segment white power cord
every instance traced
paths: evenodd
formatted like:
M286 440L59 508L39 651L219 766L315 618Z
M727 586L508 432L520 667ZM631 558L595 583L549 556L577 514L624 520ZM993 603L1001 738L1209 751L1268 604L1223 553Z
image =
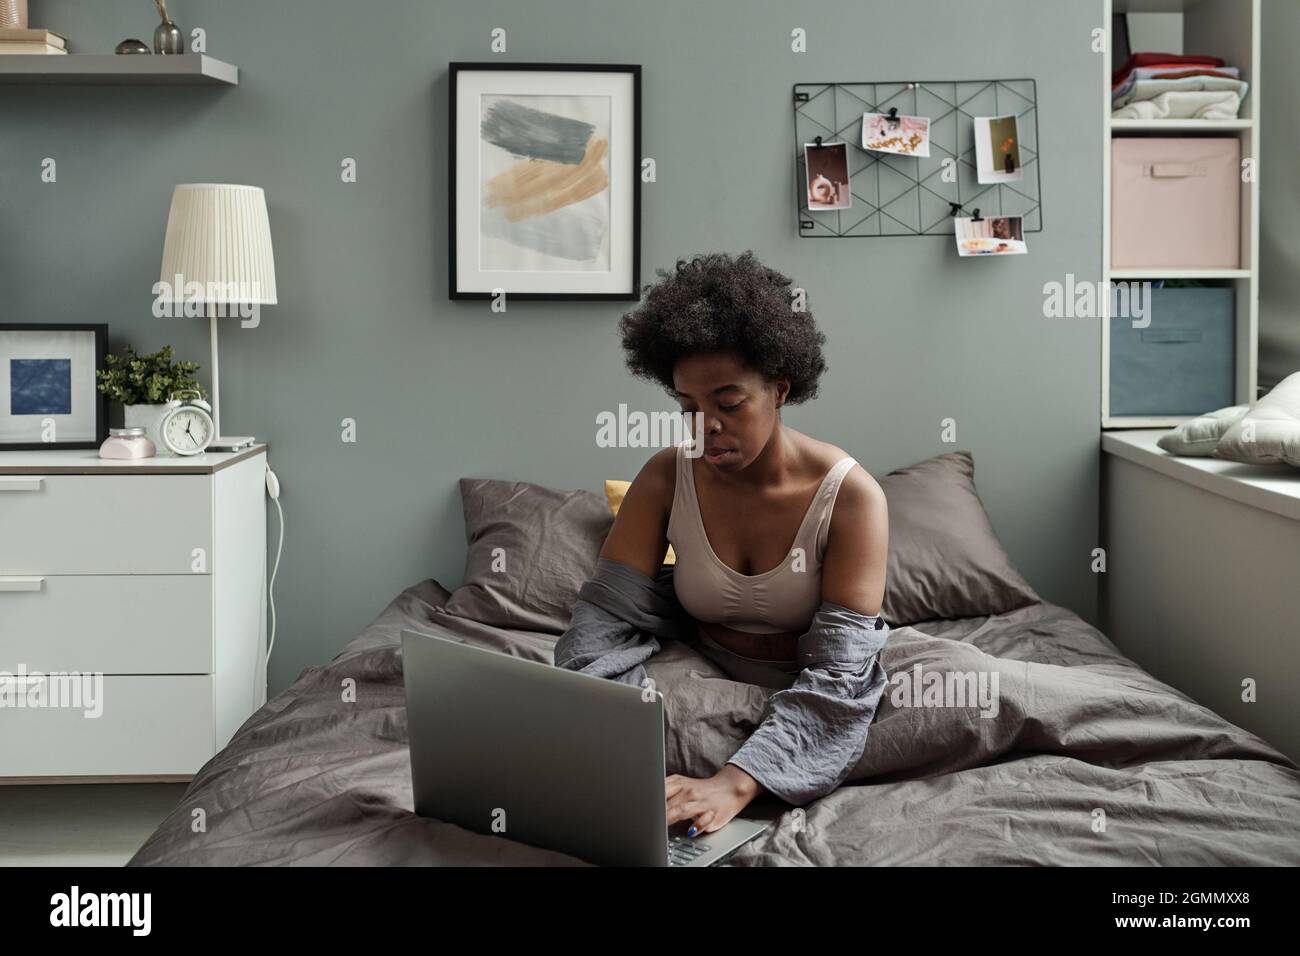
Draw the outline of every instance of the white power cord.
M268 587L268 594L271 622L271 636L267 648L266 659L268 666L275 639L276 629L276 614L273 593L274 583L280 560L285 533L283 510L277 498L273 500L279 514L280 532L276 555Z
M263 672L265 677L269 671L269 663L276 636L276 615L273 592L275 579L280 562L285 535L285 527L283 510L279 500L280 488L278 478L270 468L268 463L266 469L266 488L267 494L275 505L279 516L279 537L275 559L265 592L270 612L270 636L265 655Z

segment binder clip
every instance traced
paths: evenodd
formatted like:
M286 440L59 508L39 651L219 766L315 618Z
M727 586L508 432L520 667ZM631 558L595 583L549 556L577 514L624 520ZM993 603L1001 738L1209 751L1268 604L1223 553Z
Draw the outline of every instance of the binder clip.
M898 126L900 122L897 107L890 107L887 119L888 124L892 127Z

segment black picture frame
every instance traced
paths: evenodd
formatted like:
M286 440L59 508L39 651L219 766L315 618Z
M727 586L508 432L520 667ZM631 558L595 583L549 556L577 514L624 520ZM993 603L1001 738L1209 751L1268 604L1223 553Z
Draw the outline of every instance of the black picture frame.
M0 454L6 451L41 451L59 449L97 449L108 436L108 399L98 388L98 376L95 377L95 440L89 441L19 442L6 442L0 438ZM94 332L95 372L104 369L108 342L108 325L104 323L20 323L0 322L0 332Z
M632 77L632 153L627 171L632 185L632 246L631 279L628 289L617 292L543 292L509 291L504 294L511 300L572 301L635 301L641 298L641 187L640 175L641 151L641 64L563 63L503 63L481 62L450 62L449 70L448 196L449 298L453 300L487 300L493 298L493 292L463 290L459 288L457 264L457 113L458 79L463 71L483 71L627 73Z

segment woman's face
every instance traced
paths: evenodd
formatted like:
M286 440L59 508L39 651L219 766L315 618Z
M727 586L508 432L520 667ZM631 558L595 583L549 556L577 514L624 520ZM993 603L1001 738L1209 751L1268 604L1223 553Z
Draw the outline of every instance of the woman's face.
M738 356L730 353L697 353L679 360L674 369L674 391L683 412L702 414L705 463L722 472L736 472L750 464L765 448L778 424L778 410L789 391L789 380L769 381L743 364ZM695 415L689 414L688 425L694 435Z

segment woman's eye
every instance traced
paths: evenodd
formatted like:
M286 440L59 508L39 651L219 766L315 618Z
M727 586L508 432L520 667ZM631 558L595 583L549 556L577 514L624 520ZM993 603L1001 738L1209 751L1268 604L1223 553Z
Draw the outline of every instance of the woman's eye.
M733 411L739 408L743 403L743 401L730 405L719 405L719 408L724 411Z

